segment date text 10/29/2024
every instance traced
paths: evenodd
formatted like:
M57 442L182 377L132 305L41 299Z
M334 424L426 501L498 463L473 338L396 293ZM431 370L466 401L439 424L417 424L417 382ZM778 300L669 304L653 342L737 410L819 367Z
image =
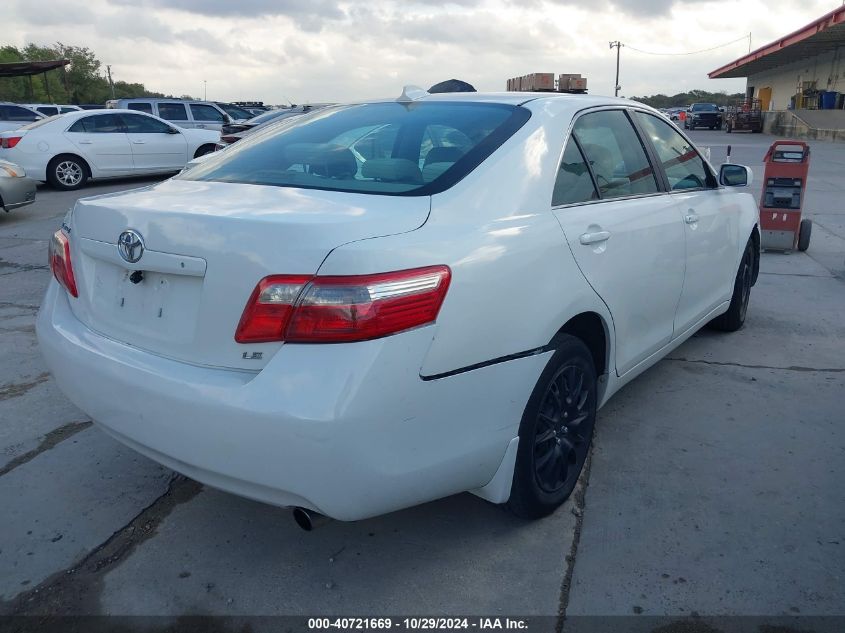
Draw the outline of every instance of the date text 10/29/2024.
M424 630L433 631L458 630L515 630L528 631L529 627L527 620L518 618L496 617L474 617L470 618L462 617L413 617L393 618L340 617L336 618L308 618L308 630L333 630L338 631L383 630L408 631Z

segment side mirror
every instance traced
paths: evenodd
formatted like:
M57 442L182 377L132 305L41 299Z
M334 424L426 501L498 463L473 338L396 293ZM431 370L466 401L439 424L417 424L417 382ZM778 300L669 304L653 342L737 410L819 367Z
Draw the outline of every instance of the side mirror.
M176 128L172 127L168 127L166 134L179 134L180 132Z
M743 187L750 186L753 180L753 172L746 166L734 164L724 164L720 167L719 178L719 183L724 186L733 187Z

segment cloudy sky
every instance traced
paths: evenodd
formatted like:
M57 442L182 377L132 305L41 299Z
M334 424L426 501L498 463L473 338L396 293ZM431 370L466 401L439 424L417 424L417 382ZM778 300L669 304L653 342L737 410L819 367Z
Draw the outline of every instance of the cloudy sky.
M616 54L607 47L610 40L622 40L621 95L671 94L695 88L733 92L744 90L744 80L708 80L706 73L748 52L748 39L705 53L690 55L655 55L643 53L678 53L702 50L751 34L754 49L840 6L840 0L455 0L109 0L3 0L1 42L15 45L60 42L92 48L102 62L111 64L114 79L145 83L148 88L168 93L202 96L204 79L210 100L261 100L267 103L341 101L399 94L403 84L429 85L453 77L468 81L481 90L503 90L507 77L533 72L576 72L587 76L592 94L612 94Z

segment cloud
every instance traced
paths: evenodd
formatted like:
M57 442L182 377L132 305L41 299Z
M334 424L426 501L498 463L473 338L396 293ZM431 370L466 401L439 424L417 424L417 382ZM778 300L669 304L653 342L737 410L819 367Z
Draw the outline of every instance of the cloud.
M334 0L156 0L113 0L113 4L127 6L140 6L156 9L171 9L200 15L224 17L255 17L284 15L298 20L329 19L340 19L345 16Z

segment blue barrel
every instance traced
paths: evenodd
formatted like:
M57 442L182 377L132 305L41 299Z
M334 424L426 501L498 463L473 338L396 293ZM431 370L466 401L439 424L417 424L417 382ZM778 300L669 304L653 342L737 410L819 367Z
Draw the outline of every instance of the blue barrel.
M830 91L826 91L821 94L821 105L822 109L834 109L836 105L838 94L837 92Z

